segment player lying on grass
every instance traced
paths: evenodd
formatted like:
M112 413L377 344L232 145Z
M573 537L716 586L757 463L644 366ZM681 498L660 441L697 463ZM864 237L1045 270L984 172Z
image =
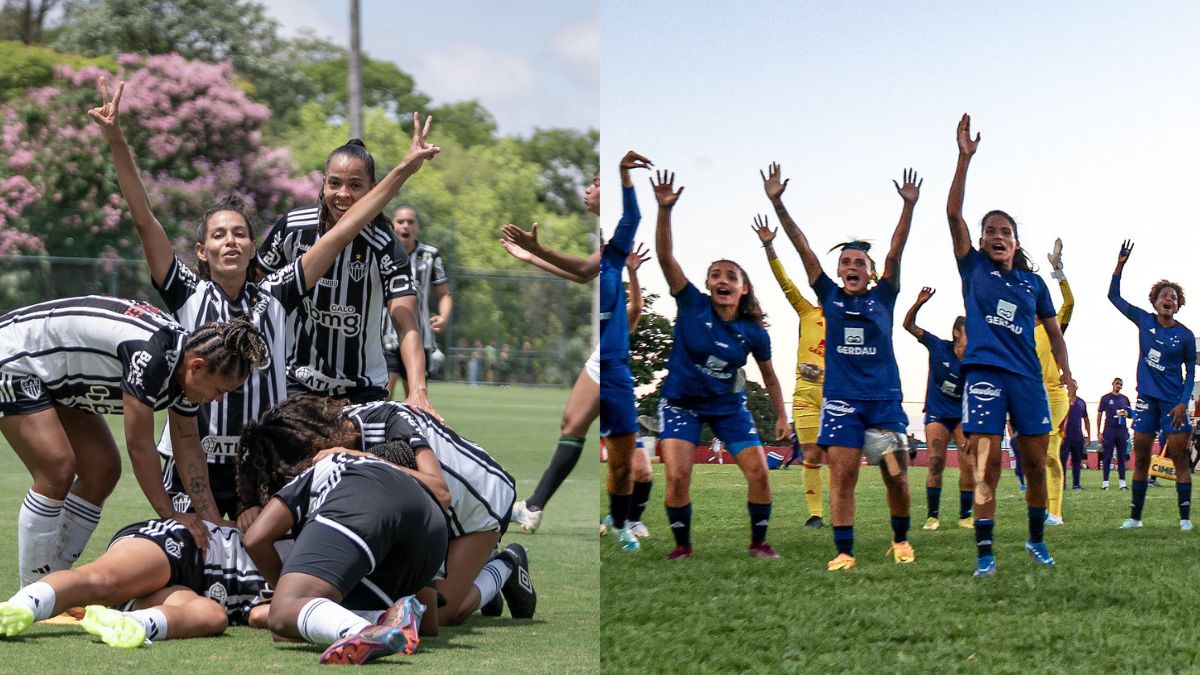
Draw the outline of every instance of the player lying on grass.
M398 402L378 402L349 407L344 401L312 396L297 396L280 403L243 436L243 461L239 475L242 503L261 504L285 481L289 466L296 466L298 451L310 456L328 448L372 450L381 443L401 440L413 448L417 470L414 476L433 492L448 512L450 537L444 577L420 596L423 603L431 607L422 630L425 635L436 634L436 626L459 625L478 609L491 617L502 613L501 592L514 618L532 618L536 605L536 593L529 578L527 554L522 546L514 544L495 556L494 551L507 526L515 495L515 481L485 450L418 408ZM353 605L355 609L382 609L393 603L370 600ZM440 610L436 610L438 593L446 602Z

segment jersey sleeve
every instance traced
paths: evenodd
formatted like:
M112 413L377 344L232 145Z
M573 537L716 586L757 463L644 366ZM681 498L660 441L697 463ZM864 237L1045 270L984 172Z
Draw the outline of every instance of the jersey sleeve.
M768 261L777 282L797 314L804 317L817 309L803 296L787 274L781 261L777 257Z
M447 284L448 280L445 269L445 263L440 251L433 254L432 264L431 285L435 286Z
M613 246L622 253L623 257L628 255L632 250L637 229L641 216L637 201L635 189L631 186L627 187L622 186L622 194L623 210L621 218L611 240L608 242L607 246Z
M306 519L310 502L310 497L314 472L314 468L310 468L294 478L276 493L273 497L280 500L288 509L295 519L296 524L302 524Z
M941 345L941 339L927 330L923 330L923 335L919 338L919 342L931 352L934 352Z
M837 285L822 271L812 283L812 287L816 293L820 304L824 305L830 294L837 290Z
M278 270L258 284L259 290L276 298L289 313L300 306L306 294L305 287L305 278L302 263L302 258L298 258L293 263Z
M285 251L284 240L289 215L285 214L276 223L270 231L260 248L258 254L258 264L268 275L277 271L286 265L289 260L289 254Z
M965 278L969 274L972 267L978 263L978 259L982 254L972 246L968 250L967 254L961 257L956 257L956 263L960 276Z
M1074 305L1074 297L1068 281L1064 279L1059 281L1060 290L1063 296L1063 301L1057 317L1060 329L1064 332L1072 317Z
M172 370L172 364L168 362L164 347L151 340L128 340L119 344L117 348L117 355L123 366L122 390L155 410L161 394L169 389Z
M678 308L682 308L695 306L704 301L706 296L702 293L689 280L685 285L675 296Z
M759 326L755 326L755 338L751 347L752 354L757 361L762 362L769 361L772 355L769 335L766 330Z
M178 256L174 256L163 283L161 287L154 285L169 311L174 312L183 306L196 289L201 280L192 270L183 265Z
M386 423L386 437L388 441L397 440L406 441L411 448L426 447L431 447L428 441L420 431L415 421L409 413L399 410L390 415Z
M1108 293L1108 298L1113 305L1132 322L1139 323L1139 311L1120 296L1121 277L1120 273L1112 276Z
M387 246L379 256L379 271L383 285L385 302L398 298L416 295L413 280L411 260L390 229L380 228L387 238Z

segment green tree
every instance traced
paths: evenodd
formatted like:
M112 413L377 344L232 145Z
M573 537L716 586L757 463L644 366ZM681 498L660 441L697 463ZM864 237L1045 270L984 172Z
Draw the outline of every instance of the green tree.
M582 213L587 212L582 200L584 190L592 181L599 168L598 147L600 133L596 130L555 129L536 129L530 137L521 141L521 152L526 159L542 168L543 187L539 192L539 200L555 211L561 213Z
M61 0L5 0L0 9L0 40L17 40L27 45L42 44L48 16Z
M440 105L430 111L434 118L447 128L457 141L467 147L495 142L497 126L493 115L476 100L468 100Z
M645 307L635 330L630 333L630 350L631 370L637 387L650 385L663 376L673 341L673 328L671 320L650 308L659 297L656 293L644 295Z

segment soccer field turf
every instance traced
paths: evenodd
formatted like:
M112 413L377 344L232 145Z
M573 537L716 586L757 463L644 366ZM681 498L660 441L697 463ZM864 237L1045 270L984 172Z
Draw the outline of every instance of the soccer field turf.
M1028 531L1024 497L1011 470L1001 476L995 535L998 575L989 579L972 579L975 555L973 531L957 528L957 469L947 469L941 504L942 530L922 532L926 511L923 468L910 472L913 501L910 537L918 558L913 565L897 565L883 555L892 539L882 483L876 468L864 466L858 488L855 553L860 567L852 572L827 572L824 564L835 555L826 500L826 528L805 530L806 511L800 470L773 471L774 506L769 538L782 560L749 559L746 552L749 535L744 480L735 466L697 466L692 487L694 558L669 562L662 560L674 545L662 507L662 465L656 465L656 486L644 519L653 535L635 555L602 545L601 667L608 672L793 672L1064 672L1196 672L1200 667L1196 570L1200 545L1196 533L1180 533L1174 485L1148 491L1143 530L1117 530L1129 510L1129 491L1099 490L1099 471L1086 471L1083 491L1065 491L1064 526L1047 528L1047 541L1057 561L1056 568L1036 568L1022 548Z
M512 526L501 545L519 541L529 549L532 578L540 596L534 620L488 619L477 614L460 628L442 629L440 637L423 640L417 655L390 657L370 665L414 672L564 672L595 671L598 666L597 638L599 621L595 489L593 463L580 467L550 503L543 526L533 537ZM310 645L274 645L267 632L243 627L228 629L223 637L159 642L140 650L119 650L103 645L73 625L36 625L23 636L0 640L0 672L48 673L161 672L288 673L317 668L320 649ZM495 388L433 383L429 399L457 432L483 445L518 481L518 499L531 492L554 449L566 389ZM0 594L5 598L17 589L16 515L31 479L10 447L0 439ZM82 559L91 560L103 551L113 533L125 525L154 516L126 462L124 474ZM121 448L120 418L109 418ZM594 457L595 444L585 448L585 456Z

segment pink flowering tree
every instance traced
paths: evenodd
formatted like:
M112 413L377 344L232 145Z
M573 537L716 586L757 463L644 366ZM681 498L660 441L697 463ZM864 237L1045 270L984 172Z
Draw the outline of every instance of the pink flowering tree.
M172 54L153 56L125 55L117 58L118 71L115 75L92 65L79 68L59 65L51 85L31 89L0 106L0 254L39 253L64 256L139 258L138 240L119 189L106 143L86 112L101 102L97 87L100 76L127 81L122 103L122 127L143 173L154 211L183 254L190 255L195 228L206 208L226 195L237 194L257 212L256 234L260 237L278 216L297 205L315 200L321 182L318 173L301 174L287 150L264 146L260 130L271 114L269 108L254 102L235 83L231 65L194 62Z

